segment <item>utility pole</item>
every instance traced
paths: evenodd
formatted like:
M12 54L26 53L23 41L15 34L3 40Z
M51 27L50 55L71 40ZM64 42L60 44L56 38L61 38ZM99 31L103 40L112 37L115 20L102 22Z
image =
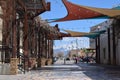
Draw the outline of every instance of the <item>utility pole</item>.
M78 63L78 50L77 52L78 47L77 38L76 39L76 52L77 56L76 59L76 63Z

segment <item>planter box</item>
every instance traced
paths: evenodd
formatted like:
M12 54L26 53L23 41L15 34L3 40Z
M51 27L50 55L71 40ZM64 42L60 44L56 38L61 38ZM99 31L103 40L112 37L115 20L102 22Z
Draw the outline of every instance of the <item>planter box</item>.
M41 66L45 66L46 64L47 59L43 58L41 58Z

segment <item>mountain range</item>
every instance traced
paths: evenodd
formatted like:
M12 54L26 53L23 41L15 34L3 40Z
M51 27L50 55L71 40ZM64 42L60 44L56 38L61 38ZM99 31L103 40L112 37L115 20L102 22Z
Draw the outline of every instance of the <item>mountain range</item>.
M59 48L61 49L54 49L54 54L56 54L60 52L64 53L64 57L65 56L67 55L69 51L63 48Z

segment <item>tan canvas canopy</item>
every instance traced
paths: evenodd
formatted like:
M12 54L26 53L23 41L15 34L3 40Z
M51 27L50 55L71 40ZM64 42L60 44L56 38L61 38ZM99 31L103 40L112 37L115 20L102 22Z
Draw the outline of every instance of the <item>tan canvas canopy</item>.
M83 7L90 10L101 13L101 14L106 15L110 17L115 17L120 15L120 10L114 9L108 9L100 8L96 8L84 6L81 7Z
M95 38L99 36L99 35L104 33L105 32L107 31L105 30L94 32L79 32L67 30L63 30L68 33L69 33L70 37L84 37Z
M83 32L79 32L67 30L63 30L66 31L68 33L73 37L78 37L76 36L81 37L83 37L81 36L92 34L92 33ZM93 34L94 34L94 33L93 32Z

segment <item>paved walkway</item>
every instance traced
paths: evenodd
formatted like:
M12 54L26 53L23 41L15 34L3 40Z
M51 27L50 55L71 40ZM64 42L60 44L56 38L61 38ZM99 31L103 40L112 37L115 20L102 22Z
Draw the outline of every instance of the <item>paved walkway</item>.
M67 64L58 64L60 62L57 62L57 64L51 66L46 66L39 69L28 72L26 74L10 75L0 75L0 80L120 80L120 69L118 68L106 66L97 65L84 63L80 63L76 65L74 64L70 64L70 61L69 63L68 61L69 64L65 63Z

